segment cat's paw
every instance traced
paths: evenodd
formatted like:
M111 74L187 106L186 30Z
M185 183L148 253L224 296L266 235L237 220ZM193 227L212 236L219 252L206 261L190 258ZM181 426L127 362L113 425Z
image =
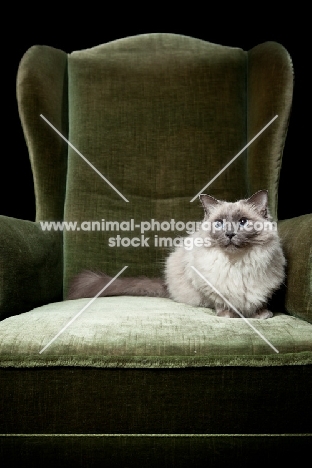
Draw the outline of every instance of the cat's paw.
M225 310L218 310L216 315L219 317L232 318L242 318L237 313L228 309L223 309Z
M267 309L259 309L252 317L252 318L261 319L267 319L273 317L273 313Z

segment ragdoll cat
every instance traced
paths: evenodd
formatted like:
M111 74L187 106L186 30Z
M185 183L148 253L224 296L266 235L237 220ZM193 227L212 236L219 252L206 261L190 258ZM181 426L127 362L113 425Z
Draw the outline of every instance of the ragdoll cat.
M266 319L274 316L267 308L267 303L273 294L281 285L284 279L285 260L276 227L268 211L268 191L260 190L249 198L233 202L220 201L209 195L203 194L199 197L205 212L204 219L198 230L181 240L181 244L169 254L165 264L164 279L143 277L131 278L118 278L102 292L101 296L125 295L165 297L194 306L213 308L220 317L237 318L241 317ZM72 280L69 291L68 300L83 297L94 297L112 278L104 274L99 274L89 271L84 271Z

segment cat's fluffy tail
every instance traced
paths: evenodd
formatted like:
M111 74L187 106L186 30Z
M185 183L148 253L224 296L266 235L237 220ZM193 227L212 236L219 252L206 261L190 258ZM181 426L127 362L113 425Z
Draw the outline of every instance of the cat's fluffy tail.
M143 277L119 278L115 279L98 297L111 296L122 296L126 295L139 296L162 297L169 297L165 282L160 278L150 278L142 276ZM67 299L90 298L95 297L113 278L103 273L97 273L90 271L83 271L72 279L69 288Z

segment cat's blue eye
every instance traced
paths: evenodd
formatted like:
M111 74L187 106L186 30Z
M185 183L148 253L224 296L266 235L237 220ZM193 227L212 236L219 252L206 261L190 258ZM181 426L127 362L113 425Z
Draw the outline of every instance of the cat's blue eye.
M239 225L242 226L246 225L248 221L248 219L244 217L242 217L239 221Z
M217 229L221 229L223 225L223 224L222 220L216 220L214 223L215 228Z

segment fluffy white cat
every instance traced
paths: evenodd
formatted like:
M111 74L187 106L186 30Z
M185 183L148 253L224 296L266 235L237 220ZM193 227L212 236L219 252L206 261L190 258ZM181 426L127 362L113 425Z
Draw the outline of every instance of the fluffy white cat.
M132 295L166 297L195 306L214 308L218 316L233 318L245 317L266 319L274 315L267 308L267 302L284 281L286 260L285 260L275 222L273 222L268 210L268 191L260 190L249 198L233 202L218 200L209 195L203 194L199 196L205 212L204 219L198 230L181 240L180 245L169 254L165 265L164 278L137 277L133 278L118 278L102 292L100 296L125 295ZM68 299L74 299L82 297L94 297L112 278L103 273L98 274L90 271L85 271L74 277L70 285Z

